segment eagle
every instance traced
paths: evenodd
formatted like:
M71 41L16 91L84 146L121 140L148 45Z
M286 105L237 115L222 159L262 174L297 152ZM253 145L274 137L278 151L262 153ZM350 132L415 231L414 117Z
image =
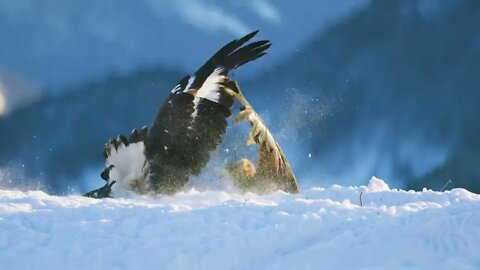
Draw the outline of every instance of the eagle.
M122 135L109 139L104 148L105 168L99 176L107 182L103 187L84 194L88 197L99 198L123 196L133 193L142 194L173 194L181 190L187 183L190 176L198 175L202 168L206 166L211 153L221 144L228 125L227 120L232 114L232 109L235 99L244 104L248 103L239 89L238 84L228 76L231 71L247 63L263 56L271 45L269 39L248 43L258 32L258 30L225 44L192 75L187 75L177 83L159 109L152 126L133 130L129 137ZM233 166L228 171L236 183L251 182L255 178L235 177L246 173L245 167ZM250 106L244 106L237 120L247 119L252 125L263 121L252 121L257 115ZM256 136L253 140L261 146L267 141L263 131L262 136ZM292 172L295 188L278 186L288 191L296 192L296 183ZM264 160L260 156L260 164ZM266 151L272 151L270 146Z

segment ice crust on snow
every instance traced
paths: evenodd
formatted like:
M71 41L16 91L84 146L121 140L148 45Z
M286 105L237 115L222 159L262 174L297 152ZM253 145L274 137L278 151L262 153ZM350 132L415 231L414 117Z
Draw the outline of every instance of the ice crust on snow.
M193 189L170 196L96 200L79 196L56 197L37 191L0 190L0 265L5 269L254 269L480 269L480 196L461 188L443 192L427 190L420 192L391 189L380 179L372 178L367 186L353 187L338 186L311 188L295 195L278 192L265 196L218 191L198 191ZM361 192L363 207L359 206Z

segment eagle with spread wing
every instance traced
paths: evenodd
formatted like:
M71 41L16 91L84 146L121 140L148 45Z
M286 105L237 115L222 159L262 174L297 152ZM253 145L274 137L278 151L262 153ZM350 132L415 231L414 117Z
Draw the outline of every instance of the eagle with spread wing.
M100 177L107 182L103 187L85 194L85 196L97 198L110 197L112 193L116 196L124 196L132 192L142 194L172 194L181 190L188 181L190 176L199 174L202 168L206 166L211 154L222 141L227 127L227 118L232 114L231 110L235 100L244 96L238 94L238 88L229 77L229 72L247 63L263 56L271 45L270 41L264 40L246 43L257 34L258 30L239 39L231 41L219 50L202 66L192 75L185 76L173 89L160 108L151 128L144 127L140 130L134 129L129 137L120 135L116 138L111 138L104 147L105 168Z

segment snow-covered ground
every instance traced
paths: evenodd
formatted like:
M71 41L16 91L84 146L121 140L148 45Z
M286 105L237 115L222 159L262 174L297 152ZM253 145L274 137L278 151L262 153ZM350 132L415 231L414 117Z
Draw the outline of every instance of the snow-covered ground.
M279 192L267 196L221 191L202 191L191 190L171 196L95 200L78 196L54 197L39 191L0 191L0 269L406 269L480 269L480 196L461 189L442 192L427 190L419 192L390 189L382 180L372 178L367 186L353 187L332 186L325 188L310 188L295 196Z

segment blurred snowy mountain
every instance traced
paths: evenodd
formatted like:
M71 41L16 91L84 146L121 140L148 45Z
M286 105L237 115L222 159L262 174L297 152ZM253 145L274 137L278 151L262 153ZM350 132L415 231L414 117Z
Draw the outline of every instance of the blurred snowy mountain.
M9 66L9 72L25 77L49 93L42 100L0 119L0 166L46 182L51 191L61 193L71 186L86 192L84 183L78 181L87 170L102 167L101 149L108 138L151 123L159 105L170 89L186 72L192 72L221 45L249 30L260 28L259 38L271 38L273 45L268 56L239 71L236 75L250 100L273 129L299 177L300 185L332 183L356 184L374 174L391 180L394 186L440 189L447 180L452 180L452 185L480 192L479 142L480 128L476 117L480 112L479 76L480 40L476 26L480 24L480 2L474 0L448 1L312 1L298 6L285 1L252 1L240 2L191 1L165 2L158 6L148 1L134 7L124 3L113 6L109 1L82 8L89 11L77 14L78 7L65 3L56 3L63 16L47 16L48 12L34 13L35 4L23 6L10 2L9 13L17 16L0 16L11 25L33 25L50 37L33 37L20 31L9 32L24 54L14 57L14 44L0 43L0 66ZM64 39L56 39L51 27L56 24L41 16L58 19L65 28ZM0 22L0 34L12 30ZM195 12L209 14L207 23ZM225 23L218 24L222 14L228 18ZM135 13L142 19L132 19ZM37 3L38 9L47 8Z
M269 62L262 64L261 68L272 65L306 42L314 35L359 9L366 6L368 0L352 1L348 0L304 1L300 4L290 1L251 0L244 1L178 0L161 1L149 0L131 2L127 1L103 1L87 0L79 2L51 0L41 1L29 0L23 1L7 0L0 3L0 66L19 76L24 77L48 91L63 91L65 87L105 77L110 74L128 74L140 67L161 65L166 68L171 68L190 73L224 42L243 35L250 31L261 29L261 37L271 39L276 48L272 50ZM261 67L248 71L252 74Z
M292 148L302 159L301 168L310 174L313 179L320 177L330 183L345 179L345 183L356 183L357 179L378 175L417 190L426 187L440 189L449 179L458 187L467 186L471 189L480 191L480 165L480 126L477 118L480 113L480 92L477 87L480 83L480 37L477 29L480 24L480 1L373 1L369 8L357 13L342 23L332 27L260 79L253 80L252 85L269 85L256 95L256 100L267 100L257 105L295 124L285 124L286 128L298 127L296 138L300 141ZM279 89L291 90L279 95ZM282 106L270 106L284 102Z
M41 96L41 89L37 86L27 82L4 70L0 70L0 117L5 114L9 113L15 109L20 107L25 106L39 100Z

